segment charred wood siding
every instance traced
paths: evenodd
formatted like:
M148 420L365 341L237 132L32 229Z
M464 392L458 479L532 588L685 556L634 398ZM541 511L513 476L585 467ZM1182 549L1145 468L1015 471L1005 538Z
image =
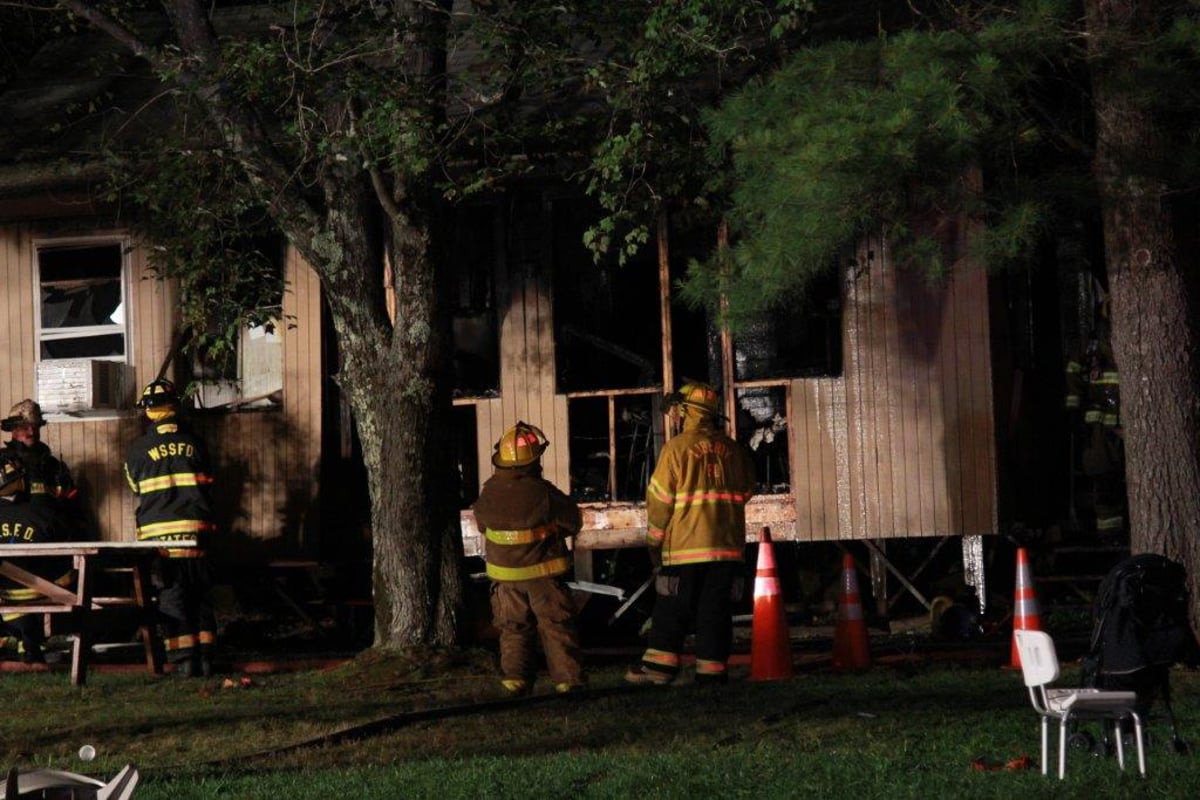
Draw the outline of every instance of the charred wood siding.
M752 540L765 525L779 541L830 541L987 534L997 531L997 497L987 274L969 265L960 265L946 281L930 282L923 274L895 268L884 240L867 239L859 249L856 269L845 276L842 376L791 380L789 387L790 494L755 497L747 511L747 532ZM569 485L567 397L555 393L550 287L537 259L526 255L500 264L497 284L501 289L501 397L471 400L477 415L479 474L483 480L492 473L490 458L495 440L519 418L542 427L552 443L545 462L547 476L566 491ZM581 549L639 546L644 542L644 506L627 503L600 503L586 507L584 528L575 545ZM479 540L470 513L463 513L463 531L469 554Z
M496 245L496 292L500 330L500 397L475 400L480 482L486 480L495 469L490 462L494 444L508 428L520 420L541 428L551 444L543 459L544 475L564 491L569 491L569 457L566 396L556 393L556 368L551 276L551 201L537 192L514 200L504 214L497 214L493 234Z
M874 539L995 533L997 526L995 455L990 346L986 273L970 267L959 268L943 283L931 283L922 274L896 269L884 242L873 239L860 248L857 268L847 275L844 324L844 375L840 378L803 379L793 382L791 440L797 541Z
M321 440L322 367L320 292L316 275L289 249L283 311L284 371L283 407L277 410L198 416L192 420L211 448L218 475L218 507L224 532L218 550L226 543L268 550L276 546L290 551L316 544L308 539L308 514L314 500ZM43 431L43 438L73 471L98 540L133 540L135 501L120 471L126 447L142 431L142 423L132 410L88 418L55 417ZM35 320L36 306L34 231L29 225L0 225L0 340L0 406L4 412L20 398L36 396ZM139 247L130 252L128 352L135 374L133 391L155 377L173 342L176 330L174 286L152 278Z

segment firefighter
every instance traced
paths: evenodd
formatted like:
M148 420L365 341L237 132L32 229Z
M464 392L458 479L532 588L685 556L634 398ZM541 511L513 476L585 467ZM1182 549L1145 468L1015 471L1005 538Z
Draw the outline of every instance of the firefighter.
M755 487L754 463L748 450L718 427L718 394L714 387L701 383L686 383L678 392L666 395L665 403L682 421L682 431L665 443L646 491L648 538L651 560L658 571L648 647L640 660L624 676L629 683L667 685L678 677L684 638L694 629L697 683L725 684L727 664L732 645L732 604L741 587L745 542L745 506Z
M209 676L212 672L211 652L215 643L215 619L211 597L211 582L205 551L208 537L215 531L210 495L213 479L206 450L201 440L187 429L179 417L180 401L173 382L159 378L146 386L138 404L150 424L149 430L129 447L124 466L126 478L138 501L136 516L138 540L163 543L154 571L158 597L158 609L167 659L183 677ZM170 547L172 541L197 539L197 547Z
M530 693L535 675L535 632L539 636L555 691L562 693L574 692L584 684L574 602L565 580L573 564L566 540L581 528L581 513L576 503L542 476L541 455L549 445L541 429L520 421L499 439L491 460L496 470L483 486L472 509L479 529L484 532L487 574L490 579L493 620L499 631L501 683L506 693L515 697Z
M31 399L24 399L10 409L9 416L0 421L0 428L11 433L11 439L5 443L5 451L18 457L24 464L30 497L35 504L61 504L66 511L72 511L78 492L67 466L53 455L48 445L41 441L41 428L47 424L39 404Z
M0 551L4 545L55 542L69 540L72 528L69 520L55 504L36 504L31 501L25 465L21 459L11 452L0 452ZM27 663L45 663L42 647L44 637L43 614L4 614L0 630L19 639L23 660ZM65 557L38 558L36 574L64 587L69 587L72 581L72 567L70 559ZM34 602L43 596L36 591L6 577L0 579L0 596L6 604Z

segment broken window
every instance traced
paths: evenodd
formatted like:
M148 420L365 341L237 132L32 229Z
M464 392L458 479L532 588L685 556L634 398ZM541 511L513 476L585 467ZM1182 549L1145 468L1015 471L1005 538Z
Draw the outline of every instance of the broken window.
M745 387L737 389L737 439L749 447L755 462L757 481L756 494L778 494L790 491L787 404L787 385Z
M271 315L241 327L234 342L222 340L218 335L221 323L213 320L207 345L202 343L195 353L192 362L192 375L195 386L193 401L197 408L223 410L278 408L283 404L283 332L279 318ZM268 272L275 269L282 292L285 250L282 240L272 237L245 239L240 242L241 251L257 263L266 265ZM282 295L267 294L264 299L266 305L282 306Z
M95 243L41 246L37 252L40 293L40 311L38 319L38 347L40 359L108 359L124 361L126 356L125 261L121 242Z
M262 324L241 328L235 348L225 350L218 356L197 357L194 367L196 386L194 400L196 407L209 409L262 408L278 407L282 405L283 376L283 343L277 320L270 320Z
M500 370L498 323L496 313L495 274L498 254L502 246L501 233L498 228L498 211L496 205L459 206L452 213L449 262L453 271L454 293L451 306L454 345L455 395L462 397L496 396L499 392Z
M128 348L128 321L125 301L127 268L123 244L120 240L94 241L80 242L55 241L36 245L36 277L39 293L35 327L38 359L36 380L38 400L46 412L69 412L125 408L131 390L130 368L126 363Z

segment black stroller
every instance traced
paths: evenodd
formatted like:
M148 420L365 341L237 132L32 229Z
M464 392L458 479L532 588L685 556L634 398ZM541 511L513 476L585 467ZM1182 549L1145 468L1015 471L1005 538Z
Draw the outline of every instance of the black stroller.
M1108 573L1099 586L1093 608L1093 628L1089 651L1083 659L1083 685L1099 689L1133 691L1137 692L1139 712L1145 718L1155 700L1160 698L1172 728L1172 748L1179 753L1189 752L1189 747L1181 737L1171 705L1169 671L1173 664L1182 663L1192 667L1200 666L1200 645L1189 623L1187 573L1181 564L1157 554L1139 554L1123 560Z

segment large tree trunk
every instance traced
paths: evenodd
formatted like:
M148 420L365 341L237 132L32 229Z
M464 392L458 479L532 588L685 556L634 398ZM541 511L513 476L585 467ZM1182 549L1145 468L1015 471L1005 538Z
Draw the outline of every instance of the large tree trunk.
M382 270L377 268L383 246L371 240L369 220L379 217L366 183L335 179L324 188L331 209L327 233L338 244L331 248L314 247L312 257L325 259L316 268L327 280L332 321L337 334L342 363L337 380L349 399L362 449L371 503L376 648L455 644L462 601L461 543L456 490L447 443L450 420L450 360L446 355L450 331L440 298L427 221L415 207L391 220L388 234L396 284L396 317L393 325L384 312Z
M1124 433L1132 552L1158 552L1183 563L1190 573L1193 620L1200 620L1200 408L1197 393L1197 322L1191 300L1194 287L1177 246L1167 183L1142 165L1164 166L1167 153L1159 125L1142 100L1135 74L1131 74L1136 44L1157 22L1155 4L1128 0L1088 0L1086 7L1096 115L1097 141L1094 166L1102 204L1105 250L1111 300L1111 333L1114 355L1121 382L1121 420Z

